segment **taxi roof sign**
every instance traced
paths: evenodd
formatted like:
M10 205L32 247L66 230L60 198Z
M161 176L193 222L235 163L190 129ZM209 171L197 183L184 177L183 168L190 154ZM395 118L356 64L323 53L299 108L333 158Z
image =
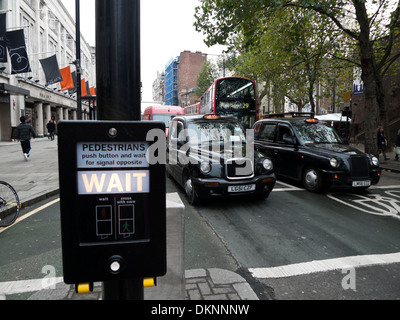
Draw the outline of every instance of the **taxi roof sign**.
M216 114L207 114L202 118L209 120L220 120L221 118L221 116Z
M319 120L315 118L308 118L310 119L306 119L305 122L307 123L314 124L318 124L319 122Z

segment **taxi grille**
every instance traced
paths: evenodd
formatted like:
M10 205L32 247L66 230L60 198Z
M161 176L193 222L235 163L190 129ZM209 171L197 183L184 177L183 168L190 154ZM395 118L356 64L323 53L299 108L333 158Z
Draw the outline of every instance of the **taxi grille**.
M367 157L352 157L351 160L351 175L353 178L368 177L369 175L369 162Z
M249 159L245 159L241 158L243 159L231 159L227 160L225 165L226 169L226 175L228 179L235 179L250 178L254 177L254 169L253 162Z

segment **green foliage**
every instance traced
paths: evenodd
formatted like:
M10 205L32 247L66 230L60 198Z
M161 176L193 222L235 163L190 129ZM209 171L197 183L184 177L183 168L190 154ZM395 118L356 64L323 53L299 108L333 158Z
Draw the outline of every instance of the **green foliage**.
M400 8L398 0L326 0L322 1L306 0L202 0L200 5L196 10L196 29L206 35L207 45L222 44L227 45L239 55L236 69L238 73L253 75L254 79L267 83L266 88L271 88L279 96L284 95L301 105L308 100L313 105L313 96L316 83L325 83L329 87L333 79L337 83L346 83L338 77L351 78L351 66L360 66L366 91L366 111L369 115L366 120L366 151L376 153L376 144L373 137L376 129L379 109L381 121L386 122L386 115L382 82L382 78L400 57L400 48L394 49L398 36Z
M196 95L200 98L206 90L210 87L215 79L217 79L218 75L218 67L214 64L211 62L207 60L204 64L198 76L197 82Z

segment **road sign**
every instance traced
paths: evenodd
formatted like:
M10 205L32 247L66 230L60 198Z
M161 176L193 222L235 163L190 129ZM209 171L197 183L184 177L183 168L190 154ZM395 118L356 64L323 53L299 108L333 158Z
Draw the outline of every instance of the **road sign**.
M59 167L60 183L62 240L64 279L66 283L71 284L163 276L166 271L166 213L165 164L152 161L149 149L153 147L154 142L146 141L147 135L151 130L158 130L160 137L165 139L165 124L158 122L151 122L65 121L58 124L59 142Z
M350 103L351 99L351 93L344 93L344 94L343 98L345 103Z

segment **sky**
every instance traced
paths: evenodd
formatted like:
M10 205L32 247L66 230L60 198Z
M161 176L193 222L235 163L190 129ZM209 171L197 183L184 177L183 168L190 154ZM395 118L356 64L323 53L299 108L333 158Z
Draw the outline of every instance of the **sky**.
M195 20L194 16L195 8L200 2L197 0L143 0L140 2L141 8L141 74L143 86L143 101L146 102L152 101L152 85L157 76L157 71L162 72L170 59L179 56L182 51L188 50L192 52L200 51L203 53L217 55L222 53L224 47L220 46L216 46L209 48L203 42L204 37L201 33L197 33L193 24ZM95 0L81 0L81 32L86 41L91 45L95 47L95 13L93 9L95 6ZM75 19L75 0L62 0L63 4L69 11L72 17Z

